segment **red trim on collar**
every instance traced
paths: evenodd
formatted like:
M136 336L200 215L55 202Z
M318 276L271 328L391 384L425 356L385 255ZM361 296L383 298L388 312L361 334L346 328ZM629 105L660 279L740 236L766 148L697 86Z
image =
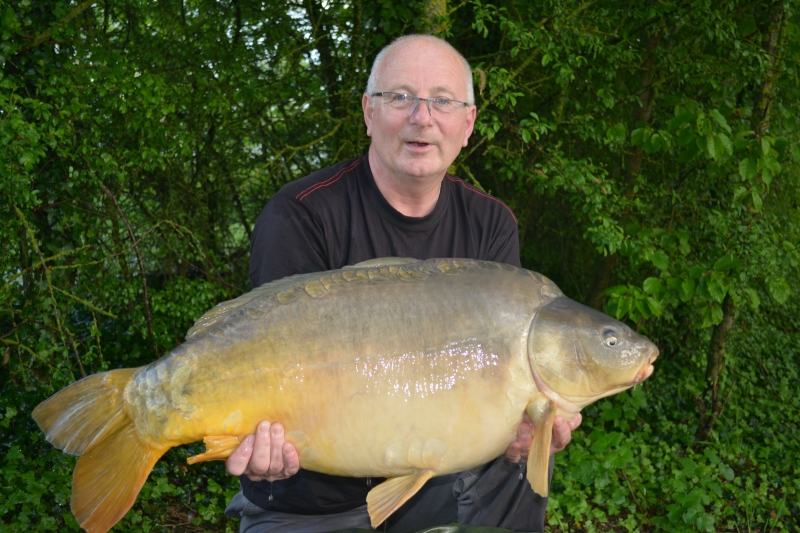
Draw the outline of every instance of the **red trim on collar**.
M322 187L326 187L331 185L340 179L345 174L353 170L366 156L362 156L362 157L353 162L350 166L341 169L333 176L319 183L313 185L301 192L296 197L297 200L301 201L309 195Z

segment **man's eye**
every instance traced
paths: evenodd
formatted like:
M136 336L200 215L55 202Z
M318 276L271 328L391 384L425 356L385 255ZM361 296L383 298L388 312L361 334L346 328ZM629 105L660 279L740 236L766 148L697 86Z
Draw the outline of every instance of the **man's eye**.
M443 107L447 106L449 104L450 100L446 98L437 98L432 100L433 104L438 106Z
M399 94L395 95L395 101L401 102L405 101L408 97L408 95L406 94Z

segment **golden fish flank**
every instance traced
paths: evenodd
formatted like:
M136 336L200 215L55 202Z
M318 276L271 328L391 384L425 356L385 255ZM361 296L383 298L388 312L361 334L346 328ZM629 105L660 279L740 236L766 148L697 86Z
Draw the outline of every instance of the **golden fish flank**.
M617 321L565 298L557 286L544 276L508 265L463 259L425 260L386 258L330 272L293 276L260 287L205 313L187 333L186 342L156 362L138 369L121 369L84 378L39 405L32 413L52 444L79 457L73 479L72 510L82 527L91 533L108 531L128 510L157 459L172 446L204 439L208 450L190 462L226 458L261 420L281 421L298 450L302 467L325 473L392 478L371 490L366 503L374 526L379 525L431 477L466 470L500 456L512 440L526 411L537 425L527 467L528 480L539 495L548 493L547 467L553 419L558 412L569 418L596 399L619 392L650 376L658 351L650 342ZM126 471L111 467L119 463L132 466Z

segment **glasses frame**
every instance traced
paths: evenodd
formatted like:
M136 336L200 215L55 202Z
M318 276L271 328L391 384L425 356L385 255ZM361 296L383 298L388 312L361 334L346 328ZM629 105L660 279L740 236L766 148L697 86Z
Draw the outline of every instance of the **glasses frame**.
M444 97L435 97L423 98L407 93L401 93L390 91L384 91L380 92L370 93L372 97L388 95L396 95L401 96L403 95L410 99L414 99L415 104L411 112L405 117L407 118L412 116L417 112L420 101L426 101L427 108L430 116L433 117L431 106L431 100L446 100L449 102L463 104L458 110L467 108L473 104ZM446 112L442 114L437 114L437 116L448 115Z

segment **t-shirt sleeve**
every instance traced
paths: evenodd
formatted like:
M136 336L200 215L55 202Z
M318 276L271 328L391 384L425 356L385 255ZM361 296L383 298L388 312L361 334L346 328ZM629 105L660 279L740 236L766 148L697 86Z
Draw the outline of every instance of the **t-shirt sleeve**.
M501 213L501 219L495 222L496 228L489 250L490 250L488 260L504 263L519 267L521 266L520 257L520 251L518 229L516 220L508 213Z
M323 230L301 203L289 197L279 195L272 198L262 211L257 220L251 237L249 274L252 287L255 288L266 283L291 275L328 270L327 254Z

